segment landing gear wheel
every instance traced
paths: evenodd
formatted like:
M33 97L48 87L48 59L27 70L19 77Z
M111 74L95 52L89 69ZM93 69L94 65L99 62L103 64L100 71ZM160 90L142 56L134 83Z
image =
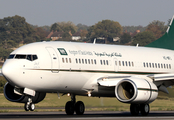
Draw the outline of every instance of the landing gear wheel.
M73 115L74 113L74 103L72 101L68 101L65 106L65 110L67 115Z
M30 102L29 107L30 111L34 111L35 107L35 104L31 103Z
M139 109L140 109L138 104L131 104L130 107L130 111L133 116L138 116L139 114Z
M29 104L27 103L25 103L24 107L25 111L29 111L30 109L29 108Z
M140 107L141 114L144 116L147 116L149 113L150 109L149 104L141 104Z
M82 101L78 101L75 105L75 110L77 115L83 115L84 111L85 111L85 107L83 102Z

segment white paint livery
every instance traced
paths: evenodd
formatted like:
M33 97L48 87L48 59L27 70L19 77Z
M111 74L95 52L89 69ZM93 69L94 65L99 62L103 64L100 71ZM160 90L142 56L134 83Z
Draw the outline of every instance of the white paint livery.
M75 111L77 115L83 115L85 108L83 101L76 101L75 96L77 95L103 97L116 97L121 102L130 104L130 110L132 115L138 115L140 111L142 115L148 115L149 111L149 103L153 102L157 98L159 90L168 93L167 87L174 85L174 67L173 63L174 59L174 51L165 49L143 47L133 46L108 45L102 44L95 44L95 40L94 43L60 42L44 42L32 43L21 47L12 52L2 67L2 74L6 79L8 81L4 87L4 96L10 101L14 102L25 103L24 107L26 111L33 111L35 107L34 103L38 103L44 99L47 92L54 92L71 95L71 101L68 101L65 106L65 110L68 115L73 115ZM166 45L166 39L172 44L174 27L173 17L166 33L160 41L156 41L160 43L160 47L173 49L173 47ZM158 47L158 43L156 43L151 46ZM163 47L161 43L165 43Z
M71 106L84 106L83 102L75 102L75 95L107 97L116 97L119 101L131 104L131 112L133 115L137 114L135 105L144 106L142 111L146 108L148 104L156 99L158 94L158 88L166 92L165 88L173 84L173 68L174 52L170 50L130 46L108 45L98 44L82 43L60 42L39 42L26 45L19 48L11 53L9 59L7 59L2 68L2 72L8 83L5 87L5 95L8 100L18 102L25 102L25 110L33 110L33 103L37 103L44 99L46 92L56 92L65 94L70 93L73 101L67 103L66 108L67 114L72 114L76 111L80 111L80 107L72 107L76 110L70 111ZM75 112L78 114L83 114L85 108L83 107L81 112ZM12 93L15 97L9 97ZM11 89L11 92L7 92L8 90ZM146 111L144 115L148 114Z

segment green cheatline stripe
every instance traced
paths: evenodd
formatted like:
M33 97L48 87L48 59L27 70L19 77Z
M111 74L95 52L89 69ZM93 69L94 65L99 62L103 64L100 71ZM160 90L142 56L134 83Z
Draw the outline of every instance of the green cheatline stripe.
M142 90L149 91L158 92L158 90L152 89L142 88L138 88L138 90Z
M122 71L116 71L118 72L112 71L106 71L92 70L73 70L67 69L69 70L65 69L61 69L58 71L65 71L78 72L91 72L104 73L114 73L127 74L161 74L163 73L155 72L140 72L134 71L136 72Z
M100 70L102 71L96 70L79 70L65 69L31 69L34 70L38 70L53 71L60 71L75 72L87 72L102 73L110 73L125 74L143 74L141 75L148 74L164 74L164 72L159 73L161 72L139 72L137 71L133 72L129 71L131 72L127 71L115 71L117 72L113 71L104 71Z

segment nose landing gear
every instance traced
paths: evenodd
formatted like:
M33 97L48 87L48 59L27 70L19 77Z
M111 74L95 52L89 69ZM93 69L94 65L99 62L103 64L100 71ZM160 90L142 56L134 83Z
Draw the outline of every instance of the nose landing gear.
M30 111L28 110L33 111L34 111L35 107L35 105L36 104L32 103L32 100L30 96L28 99L28 101L29 102L25 103L24 107L25 111Z

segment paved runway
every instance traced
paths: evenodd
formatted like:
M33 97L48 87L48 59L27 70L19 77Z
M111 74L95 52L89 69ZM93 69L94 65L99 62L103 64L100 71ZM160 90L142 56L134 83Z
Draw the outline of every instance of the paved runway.
M114 120L112 119L121 120L148 120L146 119L153 120L173 120L174 118L174 111L151 111L148 116L135 116L137 117L131 116L129 112L121 112L109 111L105 111L97 112L93 111L91 112L85 112L85 114L83 115L66 115L65 112L30 112L6 113L0 113L0 120L23 120L21 119L30 120L36 120L40 119L45 120L55 120L59 119L64 120L71 119L76 120L74 119L83 120L91 120L95 119L100 120L98 119L107 120Z

